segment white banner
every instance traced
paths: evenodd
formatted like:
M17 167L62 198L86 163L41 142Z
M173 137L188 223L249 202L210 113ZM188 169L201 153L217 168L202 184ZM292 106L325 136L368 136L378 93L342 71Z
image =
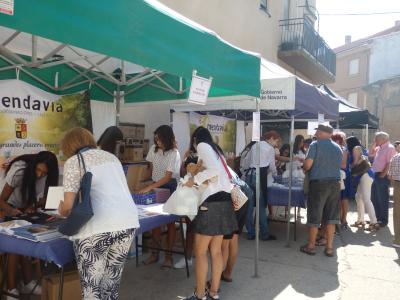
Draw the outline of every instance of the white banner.
M261 108L265 110L295 110L295 87L296 77L291 77L289 78L266 79L261 81L260 102Z
M253 123L252 137L252 141L256 141L256 142L260 141L260 126L261 128L260 119L260 112L253 112L253 120L252 125Z
M212 79L209 79L205 78L195 75L193 75L189 93L188 102L201 105L206 105L208 96L212 81Z
M110 126L116 126L116 108L114 102L107 102L101 101L91 100L91 110L93 126L93 135L95 136L96 140L99 139L103 132Z

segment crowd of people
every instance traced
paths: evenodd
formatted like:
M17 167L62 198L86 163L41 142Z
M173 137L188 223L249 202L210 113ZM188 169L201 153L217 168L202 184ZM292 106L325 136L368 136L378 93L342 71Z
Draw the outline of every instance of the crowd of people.
M255 225L254 210L259 209L260 240L269 242L278 238L269 231L268 214L273 214L268 202L268 187L277 175L282 175L290 168L305 171L308 183L307 223L309 232L308 242L300 248L301 253L316 255L316 247L323 245L325 256L334 257L333 237L338 227L342 230L348 229L347 214L350 200L355 198L357 205L357 221L349 226L374 233L388 224L389 196L390 179L394 187L394 224L395 234L393 246L400 247L400 156L400 142L392 146L387 133L377 132L373 145L367 151L356 137L346 137L343 132L335 131L328 125L318 125L314 140L306 139L300 135L296 136L293 147L282 143L282 139L276 131L265 132L259 146L252 141L241 154L240 169L234 171L228 165L221 148L215 143L207 128L199 127L193 132L187 151L181 160L172 128L165 124L154 131L154 143L145 159L150 163L152 183L138 192L145 193L159 187L169 189L172 194L177 188L179 178L189 174L189 179L185 184L188 188L202 187L198 212L193 220L187 219L186 249L188 263L195 266L196 284L194 293L185 299L219 299L220 281L232 282L234 267L238 253L239 236L245 225L249 241L255 239ZM90 132L82 128L75 128L66 133L61 142L61 148L67 159L64 165L63 184L65 193L58 212L63 216L69 216L79 189L83 170L76 154L82 154L86 166L93 175L91 194L94 216L72 238L84 299L117 299L124 264L136 230L139 226L137 209L132 200L121 163L115 155L117 141L124 137L117 127L111 127L106 130L97 143ZM15 216L23 212L32 212L44 206L48 187L58 185L59 172L57 158L50 152L44 151L37 154L19 156L5 166L5 184L0 195L0 208L5 216ZM34 289L35 293L40 294L40 287L32 277L32 261L28 258L9 254L7 281L8 292L16 296L21 292ZM171 252L175 242L176 226L173 222L167 226L167 245L162 268L185 268L185 257L174 264ZM240 186L248 198L247 203L235 212L231 196L233 184ZM256 167L260 165L260 204L257 209L255 200L256 182ZM160 249L162 227L152 230L152 242ZM143 262L146 266L159 261L159 251L152 251ZM23 281L22 288L18 287L16 274L20 266L22 271ZM191 173L190 164L200 164L201 168L195 173ZM207 278L209 264L211 277ZM365 222L365 212L370 220Z

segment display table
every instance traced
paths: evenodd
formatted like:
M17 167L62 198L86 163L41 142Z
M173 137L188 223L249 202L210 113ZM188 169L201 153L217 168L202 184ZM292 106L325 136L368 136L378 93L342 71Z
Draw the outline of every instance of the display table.
M178 216L169 214L162 211L163 204L153 204L151 205L137 205L138 209L139 216L140 226L135 237L136 253L138 253L138 248L154 250L183 255L185 259L187 278L190 274L187 260L185 240L184 235L182 218ZM148 246L144 247L143 244L139 244L138 235L144 232L152 231L151 230L174 222L178 222L180 227L181 236L182 244L183 251L168 251L160 247L152 247ZM139 258L136 254L136 266L140 265L139 264Z
M59 299L62 299L62 293L64 277L64 266L75 260L72 243L70 240L63 238L47 242L35 242L0 233L0 253L10 253L37 258L47 262L53 263L60 268L60 284ZM137 235L167 224L175 222L179 222L182 230L183 226L181 220L178 216L166 214L162 212L162 204L152 204L154 205L142 206L138 206L140 227L136 232L136 247L144 247L137 244ZM0 299L4 290L4 283L3 281L0 291ZM172 252L184 255L186 254L186 248L184 247L184 252ZM7 259L2 269L6 271L7 263ZM187 266L187 275L189 276L188 264ZM182 239L184 246L185 244L184 239ZM5 279L6 275L2 278ZM138 263L138 255L137 258Z
M289 187L285 186L272 186L268 188L268 204L275 206L288 206L289 198ZM303 188L298 186L293 186L292 189L291 207L297 207L306 208L306 196L304 195Z
M285 186L272 186L268 188L268 204L274 206L283 206L287 207L289 204L289 187ZM304 195L303 187L297 186L293 186L292 188L291 207L295 208L294 216L295 218L293 223L294 229L294 239L296 242L297 236L297 208L306 208L306 199L307 201L306 195ZM290 219L290 212L288 212L288 216Z
M71 241L67 239L63 238L58 239L46 242L35 242L0 233L0 253L8 253L37 258L47 262L53 263L60 268L60 287L58 299L62 299L64 276L64 266L69 263L74 261L75 258ZM4 275L3 278L0 291L0 298L5 293L4 291L6 276ZM3 267L3 275L6 274L8 260L6 257Z

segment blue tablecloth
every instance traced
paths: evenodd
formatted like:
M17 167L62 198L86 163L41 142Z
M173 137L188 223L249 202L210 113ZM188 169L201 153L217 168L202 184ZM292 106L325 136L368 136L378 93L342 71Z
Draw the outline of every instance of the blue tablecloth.
M141 218L139 219L140 227L137 231L136 234L142 234L143 232L147 232L153 229L161 226L164 225L175 222L175 221L179 221L179 217L174 215L157 215L157 216L145 218Z
M0 252L7 253L12 253L27 256L38 258L42 260L54 263L60 267L65 265L75 259L71 240L65 239L58 239L47 242L34 242L3 234L0 234ZM157 215L139 219L140 227L136 234L140 234L166 224L179 220L179 217L174 215Z
M288 206L289 194L289 188L285 186L279 187L273 186L268 188L268 204L275 206ZM297 207L306 208L306 197L304 194L302 187L293 186L292 189L292 194L291 207Z
M52 241L46 242L33 242L28 240L17 238L16 237L3 234L0 234L0 252L11 253L38 258L45 261L51 262L61 267L74 260L74 254L71 241L67 239L57 239Z

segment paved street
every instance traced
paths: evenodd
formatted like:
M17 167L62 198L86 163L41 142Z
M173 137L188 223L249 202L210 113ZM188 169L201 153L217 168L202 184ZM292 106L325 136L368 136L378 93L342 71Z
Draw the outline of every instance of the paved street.
M230 284L223 283L221 287L221 299L237 300L248 299L339 299L343 300L358 299L386 299L391 300L400 299L400 251L391 247L392 235L391 223L389 228L382 229L376 234L371 234L353 229L335 237L335 245L337 249L337 258L328 258L324 256L322 247L313 258L297 251L306 238L305 225L300 226L297 242L292 242L290 248L285 247L285 226L281 223L272 223L271 228L273 232L277 234L279 240L275 242L262 242L260 250L260 278L253 278L254 268L253 257L254 253L253 242L247 241L243 235L240 241L240 252L234 276L234 282ZM182 296L188 295L192 292L194 285L194 274L191 268L191 279L186 279L184 270L161 270L159 265L135 267L134 259L127 263L122 282L121 293L121 299L125 300L142 299L178 299ZM355 222L356 213L349 213L349 222Z

